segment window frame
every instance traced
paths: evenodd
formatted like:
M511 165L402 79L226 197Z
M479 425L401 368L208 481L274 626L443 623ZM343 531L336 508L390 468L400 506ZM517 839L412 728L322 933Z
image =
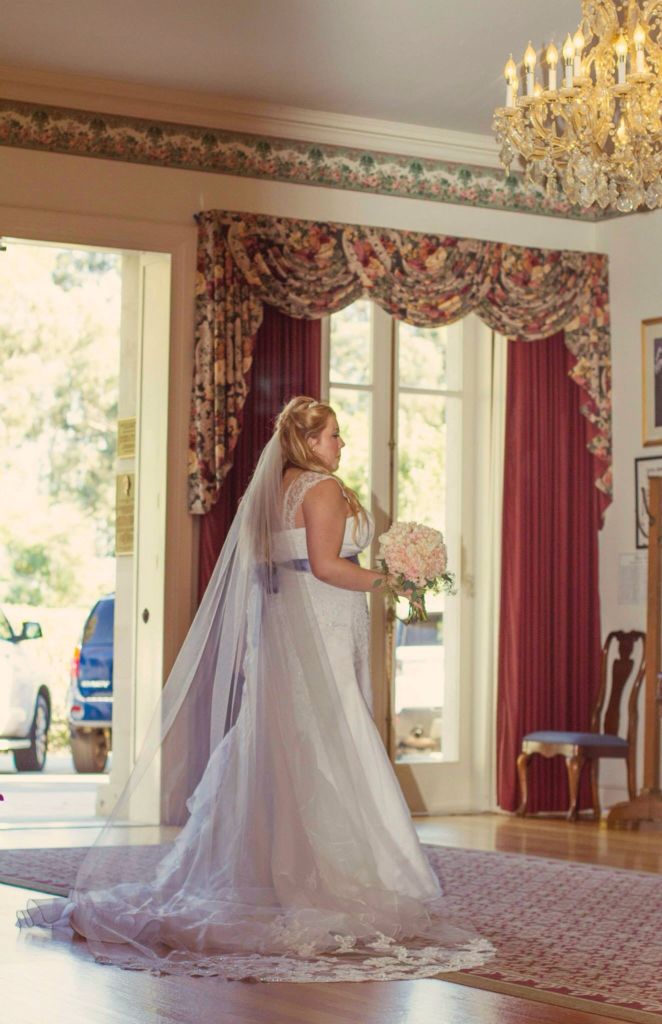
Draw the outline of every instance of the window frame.
M460 431L462 436L465 413L465 388L433 388L399 384L399 321L368 298L364 298L370 305L370 382L361 384L332 380L330 369L331 341L331 316L323 318L321 344L321 398L327 402L332 389L366 393L371 397L371 440L368 478L371 512L375 520L375 532L370 551L370 564L375 565L379 550L379 537L396 518L398 499L397 453L398 449L398 408L400 395L432 396L461 402ZM373 680L386 680L383 686L373 686L373 715L393 763L397 766L394 705L395 691L395 646L387 637L394 632L394 623L389 622L385 602L370 594L371 644L371 670ZM448 701L443 744L448 753L445 759L433 762L422 759L413 763L424 765L456 762L459 758L460 737L459 714L460 697L456 694ZM461 679L463 642L461 601L454 610L456 637L455 666L457 678ZM464 487L460 486L459 522L461 522ZM465 543L460 536L457 543L458 561ZM445 329L462 331L462 324L458 323ZM462 385L463 364L460 364L460 381ZM462 574L458 563L457 576Z

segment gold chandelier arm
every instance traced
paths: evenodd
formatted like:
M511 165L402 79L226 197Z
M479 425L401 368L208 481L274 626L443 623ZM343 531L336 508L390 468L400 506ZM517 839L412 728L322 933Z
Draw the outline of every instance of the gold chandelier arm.
M592 39L596 39L596 46L606 45L611 46L618 33L620 27L618 13L612 0L582 0L582 22L587 43L587 48L591 43Z
M624 214L643 206L662 207L662 0L582 0L580 32L566 40L563 50L563 74L557 78L558 51L552 45L548 51L548 75L535 84L534 63L527 49L526 95L517 100L516 66L511 58L504 71L508 87L506 107L497 111L494 122L503 165L508 168L519 158L528 178L544 185L549 196L561 189L571 203L586 208L596 205L603 209L612 206Z
M648 0L642 5L641 16L641 21L648 29L645 47L647 59L652 66L654 72L658 77L662 72L662 47L654 36L662 34L662 0Z
M543 159L546 152L551 151L553 160L562 156L565 148L563 138L558 135L555 118L550 118L547 103L533 103L528 109L529 120L535 132L538 145L533 147L532 158L538 160Z

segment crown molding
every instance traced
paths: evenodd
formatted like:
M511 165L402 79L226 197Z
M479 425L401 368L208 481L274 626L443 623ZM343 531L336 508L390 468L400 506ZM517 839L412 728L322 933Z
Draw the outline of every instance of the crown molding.
M5 99L75 108L80 110L197 125L262 136L354 148L496 169L499 165L496 143L490 136L272 104L199 92L176 90L123 81L0 65L0 95Z
M550 196L516 172L506 176L498 165L492 138L265 104L198 93L186 93L123 82L0 66L0 146L20 148L291 183L589 221L607 219L603 211L572 209L563 195Z

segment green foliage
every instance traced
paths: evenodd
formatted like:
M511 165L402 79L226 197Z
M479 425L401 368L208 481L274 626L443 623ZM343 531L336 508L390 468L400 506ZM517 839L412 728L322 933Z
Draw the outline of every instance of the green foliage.
M16 537L11 538L6 544L6 555L10 570L10 582L6 589L5 600L10 602L33 605L64 606L76 602L80 597L81 588L69 557L67 538L60 536L45 540L24 541Z
M362 504L370 508L369 478L370 454L369 442L370 436L370 425L369 420L370 400L368 394L351 390L331 388L330 395L331 404L336 412L342 437L346 446L342 452L338 474L345 483L356 492Z
M49 729L48 740L48 747L51 752L70 751L70 730L67 718L67 709L55 707L53 711Z
M406 394L400 396L398 431L398 518L402 520L415 520L437 528L443 528L442 519L445 493L446 435L446 399L436 395L424 395Z
M0 257L0 363L4 369L0 397L0 536L5 542L0 557L0 599L35 604L45 602L56 606L98 595L99 584L107 585L108 570L101 565L113 555L114 511L114 468L119 368L120 258L111 254L62 251L52 248L13 244Z
M370 508L369 476L370 458L370 396L365 392L353 389L333 387L333 382L348 384L370 384L371 375L370 341L371 321L370 303L366 300L361 300L333 315L331 323L330 370L330 401L336 412L342 437L346 445L342 452L339 474L348 486L355 490L363 505Z
M73 288L81 288L89 279L89 274L105 274L111 272L117 272L118 264L118 257L113 254L90 251L79 251L65 250L57 253L51 277L54 283L65 291L69 291Z
M366 300L361 300L333 315L331 321L330 380L336 382L359 384L368 384L370 380L370 334L371 328L370 303Z
M443 329L418 328L402 323L399 327L399 352L398 361L400 386L422 387L436 389L447 387L447 349Z

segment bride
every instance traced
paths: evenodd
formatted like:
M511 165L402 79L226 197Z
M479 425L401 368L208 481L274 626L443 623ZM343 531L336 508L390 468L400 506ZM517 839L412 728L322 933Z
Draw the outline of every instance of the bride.
M215 974L228 978L299 981L421 977L478 965L490 957L493 948L464 926L447 919L439 883L417 839L410 816L369 710L367 593L384 586L385 576L358 564L358 553L370 543L374 525L354 493L335 475L344 445L332 407L304 396L292 399L283 409L246 492L198 612L162 695L136 768L100 841L87 855L68 900L30 904L21 923L68 925L85 938L98 960L166 973ZM172 843L161 828L157 845L117 845L118 825L147 814L156 779L160 796L154 818L162 824L183 826Z

